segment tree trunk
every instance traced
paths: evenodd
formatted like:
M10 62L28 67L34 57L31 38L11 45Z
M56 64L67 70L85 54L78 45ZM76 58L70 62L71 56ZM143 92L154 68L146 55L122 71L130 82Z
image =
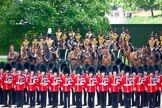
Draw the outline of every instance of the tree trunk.
M152 9L151 7L151 16L154 17L153 7Z

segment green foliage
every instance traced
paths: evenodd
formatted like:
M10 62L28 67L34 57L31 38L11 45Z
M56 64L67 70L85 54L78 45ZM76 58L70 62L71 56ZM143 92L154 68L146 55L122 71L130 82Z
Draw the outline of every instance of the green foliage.
M109 9L109 3L105 0L51 0L3 0L0 3L0 41L3 42L0 46L2 48L0 51L0 55L3 51L4 52L6 53L9 46L12 42L13 43L15 44L17 51L19 47L23 40L24 35L26 32L31 40L34 33L40 34L39 33L47 34L46 33L47 30L50 26L53 30L53 34L56 29L57 25L60 25L61 29L66 28L67 33L69 30L70 26L74 26L73 27L75 31L79 26L82 34L86 34L85 33L89 25L93 31L95 31L96 36L99 28L100 29L101 28L106 34L109 24L108 20L105 16L105 13L107 13Z

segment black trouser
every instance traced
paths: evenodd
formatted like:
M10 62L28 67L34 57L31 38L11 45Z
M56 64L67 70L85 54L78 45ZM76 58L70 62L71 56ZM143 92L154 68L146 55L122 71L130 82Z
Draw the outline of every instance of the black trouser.
M122 107L124 105L123 94L122 90L119 90L119 102Z
M16 91L16 99L17 107L23 107L24 101L24 91Z
M76 104L75 93L73 89L72 90L72 105L75 105Z
M112 104L112 98L111 93L112 92L108 91L108 106L111 106Z
M144 91L144 106L147 107L148 105L148 95L147 91Z
M16 93L13 87L12 92L12 104L14 105L16 102Z
M152 93L148 93L149 106L149 108L155 108L156 104L156 92Z
M161 102L160 97L160 90L157 90L156 93L156 107L160 107L160 100Z
M88 104L89 108L94 108L94 102L95 92L88 92Z
M35 105L35 91L28 91L29 95L30 105L30 107L34 107Z
M64 101L63 103L63 93L61 89L61 87L59 91L60 91L60 105L63 105Z
M11 105L12 104L12 89L11 90L3 90L3 103L5 106ZM9 97L8 96L9 95ZM9 98L9 99L8 98Z
M36 93L37 93L37 97L36 101L39 106L40 104L40 99L41 101L40 97L41 99L39 90L37 90Z
M57 107L58 105L58 92L51 92L52 99L52 103L53 107Z
M49 105L52 105L52 96L50 90L48 88L48 97Z
M136 101L135 92L134 90L132 93L132 106L135 106L136 105Z
M87 93L85 89L83 89L84 91L84 105L87 105Z
M47 91L40 91L41 98L40 103L42 108L46 107L46 103Z
M99 92L97 90L97 105L101 105L100 98L101 97Z
M70 92L64 92L64 108L70 108Z
M24 93L24 104L27 104L28 106L29 102L29 94L27 90L27 88L25 88Z
M106 99L107 95L106 97L107 92L105 91L101 92L100 91L100 96L101 108L106 108Z
M0 90L0 104L3 104L3 92L1 87Z
M124 93L124 104L125 108L130 108L131 106L131 101L132 93Z
M111 101L112 105L112 108L118 108L118 97L119 93L117 92L112 92L111 95L112 103Z
M76 108L82 108L82 92L77 92L75 93L76 97Z
M136 92L136 106L137 108L144 107L144 92ZM140 101L141 99L141 103Z

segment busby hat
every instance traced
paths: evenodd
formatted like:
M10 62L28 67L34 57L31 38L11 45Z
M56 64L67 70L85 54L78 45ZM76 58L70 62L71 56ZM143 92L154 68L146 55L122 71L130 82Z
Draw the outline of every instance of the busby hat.
M112 65L108 65L107 68L107 73L112 72Z
M78 27L77 33L80 33L80 29Z
M34 33L33 39L37 39L36 33L35 35Z
M148 67L148 72L150 73L154 73L155 69L154 71L154 66L150 65Z
M29 70L30 63L29 62L25 62L24 65L24 69L28 69Z
M102 72L106 72L107 68L106 70L106 66L102 65L101 64L100 69L101 74Z
M76 73L81 75L82 73L82 69L79 67L76 68Z
M17 63L17 64L16 68L17 66L17 71L22 71L23 69L23 65L21 63Z
M110 40L110 37L108 36L106 36L106 40Z
M36 71L39 71L40 63L38 63L35 65Z
M26 35L25 33L24 39L28 39L27 33Z
M92 66L91 65L88 69L88 73L91 73L95 74L95 68Z
M130 73L131 71L131 70L130 66L126 65L124 68L124 73L128 73L126 72Z
M39 67L41 72L46 72L47 71L46 66L43 62L41 65L40 63L40 67Z
M49 62L48 65L48 71L53 68L54 64L51 62Z
M112 70L116 72L117 72L118 75L119 69L118 71L118 66L117 65L113 65Z
M4 69L5 65L5 63L4 62L0 62L0 69Z
M131 66L131 73L135 72L137 75L137 67L135 66Z
M161 69L160 68L159 64L155 64L154 67L156 72L158 69L159 73Z
M117 58L115 62L116 65L118 65L123 62L121 60L120 58Z
M70 70L68 66L65 66L63 69L63 73L66 74L70 74Z
M58 75L59 71L59 70L57 66L54 66L52 69L53 74L55 71Z
M16 64L18 64L14 61L12 62L11 63L12 68L16 68Z
M125 64L124 63L120 63L119 67L121 72L123 69L124 71Z
M5 70L11 71L11 66L8 62L5 66L4 71L7 71Z
M70 31L73 31L72 25L70 28Z
M35 66L36 65L32 64L30 66L30 72L33 71L35 72L36 68L35 70Z
M63 65L62 63L60 69L61 67L61 71L63 71L63 69L66 65L67 66L64 62Z
M148 65L145 64L143 65L144 71L148 72Z
M144 71L144 67L140 66L138 66L138 73L143 73Z

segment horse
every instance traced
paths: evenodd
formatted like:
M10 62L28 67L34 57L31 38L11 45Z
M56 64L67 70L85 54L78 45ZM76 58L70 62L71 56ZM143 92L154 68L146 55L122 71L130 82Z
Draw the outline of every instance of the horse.
M35 46L34 51L34 56L33 56L35 59L35 63L42 63L43 61L42 52L40 48L38 47L40 46Z
M142 56L141 58L140 55L138 51L133 51L135 52L131 52L129 58L129 62L130 62L132 66L139 66L143 64Z
M9 52L7 57L8 63L10 63L14 61L17 62L17 61L19 57L19 53L14 51L14 45L10 45L10 47Z
M21 45L20 50L20 58L19 59L21 64L24 64L25 62L29 62L29 54L28 56L27 51L24 45Z
M93 65L93 60L92 53L89 48L89 46L87 46L85 50L82 51L81 56L82 64L85 65L86 64Z
M112 56L109 52L108 49L104 48L103 50L102 48L101 55L101 64L105 65L106 66L110 65L111 63L112 65Z
M94 58L93 61L94 61L93 64L95 66L99 63L100 59L99 58L99 54L97 49L95 49L97 48L92 46L92 57Z

